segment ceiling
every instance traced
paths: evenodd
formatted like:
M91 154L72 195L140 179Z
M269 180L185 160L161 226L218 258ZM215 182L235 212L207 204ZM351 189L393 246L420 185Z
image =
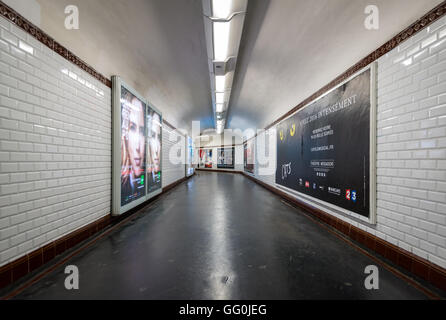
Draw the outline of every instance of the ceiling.
M227 127L244 129L265 127L415 21L442 1L438 0L374 0L380 11L380 29L371 31L364 29L365 7L370 4L370 0L249 0L228 114ZM58 41L105 76L119 75L158 108L162 110L166 119L176 127L190 130L193 119L200 121L202 129L214 127L210 84L203 21L201 0L35 0L41 5L41 28ZM68 5L77 5L79 9L80 30L67 30L63 27L65 18L64 9Z
M41 28L55 39L105 76L119 75L155 106L162 111L167 121L178 128L190 130L192 120L200 120L203 127L214 127L211 99L209 75L203 23L201 0L37 0L41 7ZM76 5L79 9L79 30L68 30L64 28L65 15L64 10L67 5Z

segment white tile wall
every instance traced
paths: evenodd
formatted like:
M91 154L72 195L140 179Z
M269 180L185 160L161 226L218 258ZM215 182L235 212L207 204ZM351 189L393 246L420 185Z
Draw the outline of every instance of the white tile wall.
M111 90L34 39L2 17L0 21L0 266L42 246L110 213L111 191Z
M177 132L164 124L162 130L162 186L165 187L185 177L185 162L184 158L185 154L185 137L181 135ZM181 151L181 157L183 157L181 162L176 161L176 156L178 149L180 143L183 148ZM170 157L172 152L172 158Z
M378 60L377 155L377 225L374 229L333 212L331 214L446 269L446 18L445 16ZM275 187L275 174L259 175L257 162L256 169L257 178ZM276 141L271 146L274 166ZM257 161L260 155L256 154Z

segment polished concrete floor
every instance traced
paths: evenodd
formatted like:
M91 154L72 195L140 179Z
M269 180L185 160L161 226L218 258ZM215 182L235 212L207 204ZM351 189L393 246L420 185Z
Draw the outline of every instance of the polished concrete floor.
M159 198L132 219L86 249L15 297L17 299L361 299L427 299L423 293L379 265L379 290L368 290L364 288L365 267L376 263L305 216L299 210L289 206L278 197L241 175L222 173L199 172L196 176ZM79 290L65 290L65 265L76 265L80 271Z

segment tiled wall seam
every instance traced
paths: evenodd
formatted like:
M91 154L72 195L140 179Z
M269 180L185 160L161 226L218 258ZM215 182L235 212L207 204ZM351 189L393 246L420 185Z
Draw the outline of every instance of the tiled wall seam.
M110 213L111 180L111 93L109 88L66 60L2 17L0 21L0 266L18 258Z
M377 152L377 228L372 228L335 212L329 212L334 216L437 265L446 269L446 16L445 16L407 40L398 47L378 59ZM256 153L256 178L275 187L275 175L259 175L258 155ZM275 167L276 163L274 150L272 162ZM274 141L273 149L277 148Z

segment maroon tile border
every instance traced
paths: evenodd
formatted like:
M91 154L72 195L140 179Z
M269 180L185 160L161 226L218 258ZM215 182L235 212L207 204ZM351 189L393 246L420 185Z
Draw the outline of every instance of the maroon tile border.
M0 2L0 15L4 17L17 26L32 36L46 46L80 68L111 89L112 86L111 80L102 75L66 48L60 44L39 28L34 25L14 10L1 1Z
M0 267L0 289L12 284L29 273L50 262L57 256L86 240L115 222L122 220L125 217L112 217L111 215L107 215L93 222L86 226L72 232L61 238L54 241L47 245L19 258L16 260L4 266ZM138 206L137 208L142 208L159 197L191 177L185 177L163 188L162 192L157 196ZM135 213L138 209L132 210L124 215L127 217Z
M357 242L363 245L372 251L389 260L393 263L403 268L417 276L431 283L437 287L446 291L446 270L432 263L373 235L346 222L320 210L300 201L284 192L265 183L243 172L233 172L242 174L253 181L279 196L303 209L348 237Z

